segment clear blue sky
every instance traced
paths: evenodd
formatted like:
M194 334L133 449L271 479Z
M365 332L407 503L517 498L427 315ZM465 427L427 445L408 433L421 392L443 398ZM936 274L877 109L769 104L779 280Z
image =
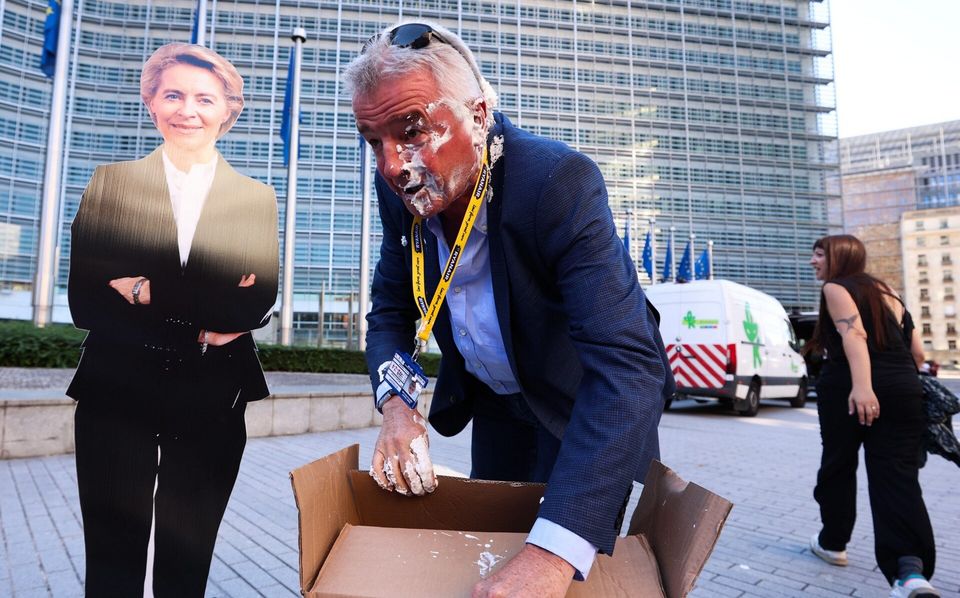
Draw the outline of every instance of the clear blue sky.
M960 0L830 0L839 129L840 138L951 120L960 120Z

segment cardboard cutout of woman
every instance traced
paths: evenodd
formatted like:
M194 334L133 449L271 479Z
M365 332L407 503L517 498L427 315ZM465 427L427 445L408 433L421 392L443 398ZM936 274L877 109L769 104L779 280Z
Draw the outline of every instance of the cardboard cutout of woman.
M68 300L75 326L88 331L79 365L67 394L78 401L75 418L77 471L87 559L86 595L142 595L152 517L155 513L154 592L156 596L202 596L221 519L236 479L246 439L244 416L246 402L264 398L268 391L250 331L268 323L277 295L278 269L277 203L272 188L236 172L215 149L215 142L231 128L243 108L242 79L232 63L203 46L175 43L161 47L143 64L141 96L164 140L161 146L140 160L98 166L86 188L73 226Z

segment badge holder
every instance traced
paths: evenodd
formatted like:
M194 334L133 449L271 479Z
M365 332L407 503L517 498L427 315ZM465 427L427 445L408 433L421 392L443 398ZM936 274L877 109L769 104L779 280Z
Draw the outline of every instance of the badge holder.
M401 352L396 352L385 370L383 380L387 382L395 394L400 397L409 408L413 409L417 407L419 395L428 384L428 380L421 366L408 354Z

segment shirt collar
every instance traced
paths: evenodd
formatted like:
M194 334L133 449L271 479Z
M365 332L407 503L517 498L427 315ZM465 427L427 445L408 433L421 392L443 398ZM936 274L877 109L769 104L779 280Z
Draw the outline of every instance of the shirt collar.
M471 235L478 234L487 235L487 200L482 201L472 228ZM430 218L425 221L428 228L433 234L439 238L445 238L444 235L441 222L439 215Z
M204 163L196 163L192 165L189 172L185 172L179 169L170 159L164 150L161 150L162 157L165 171L168 177L172 177L178 180L187 178L202 177L204 178L213 176L220 155L216 153L211 161Z

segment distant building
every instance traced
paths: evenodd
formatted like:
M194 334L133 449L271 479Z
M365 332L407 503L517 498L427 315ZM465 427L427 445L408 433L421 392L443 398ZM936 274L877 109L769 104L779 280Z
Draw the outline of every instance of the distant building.
M906 290L904 297L920 332L927 357L945 363L958 364L958 324L955 273L960 273L960 206L910 211L903 213L900 228L902 243L903 277Z
M960 120L942 123L840 139L840 163L842 187L842 218L845 231L862 239L867 247L870 272L891 284L899 293L905 293L903 250L901 243L901 216L909 211L960 205Z
M480 67L500 94L500 109L523 129L568 143L595 159L604 175L619 232L629 211L634 212L634 239L642 239L651 216L664 231L677 226L677 255L683 251L688 233L696 233L698 251L714 240L714 274L770 292L788 307L813 308L820 292L805 263L813 240L840 225L838 214L827 211L840 195L829 3L803 0L703 0L570 2L562 0L444 0L339 2L322 0L221 0L209 3L207 43L235 64L245 79L246 109L218 148L237 170L274 186L284 215L287 173L278 136L293 26L302 25L309 36L304 48L302 115L294 273L294 317L296 340L313 343L318 329L319 294L324 293L324 341L341 343L347 336L346 313L357 308L349 295L357 288L360 265L360 168L357 133L348 98L341 87L342 71L370 35L400 18L436 20L458 32L477 53ZM76 0L69 74L55 320L69 321L65 293L70 247L70 223L95 165L142 157L161 142L140 100L138 84L142 63L160 44L189 41L197 1L130 2L115 0ZM47 0L0 0L0 318L30 318L51 84L38 68ZM665 256L666 233L660 232L659 267ZM634 243L630 250L638 263L643 243ZM373 224L374 248L381 233Z

